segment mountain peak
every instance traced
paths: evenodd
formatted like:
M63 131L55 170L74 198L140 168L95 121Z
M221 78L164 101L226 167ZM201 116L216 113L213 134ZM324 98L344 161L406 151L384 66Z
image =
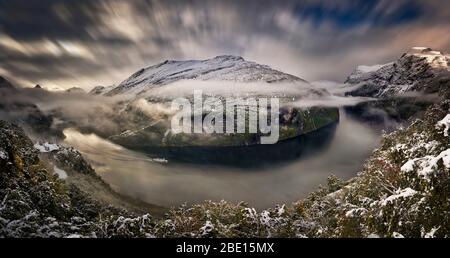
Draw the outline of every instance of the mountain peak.
M399 58L396 61L382 65L368 66L360 66L347 78L346 83L362 86L354 91L349 95L377 97L387 97L400 94L411 91L421 91L429 93L434 93L439 91L439 85L445 85L442 83L448 80L450 69L450 55L432 49L428 47L413 47Z
M440 51L433 50L432 48L426 47L413 47L406 53L401 57L407 57L412 56L420 58L420 60L422 60L426 63L427 63L433 68L443 69L450 70L450 55L444 53Z
M182 80L219 81L229 81L245 83L250 82L257 82L257 81L270 83L279 82L305 82L301 78L275 70L266 65L260 64L245 60L241 56L227 55L220 55L210 59L200 60L189 60L183 61L167 60L161 63L141 69L132 75L127 79L106 93L106 95L115 95L119 94L130 93L135 95L140 94L152 88L158 87Z
M212 59L219 60L227 60L242 61L246 61L241 56L229 55L220 55L215 57Z
M202 62L214 60L228 61L245 61L243 57L234 55L220 55L213 57L213 58L201 60L177 60L169 59L171 60L166 60L156 65L157 66L168 64L179 63L197 61Z
M440 51L436 51L429 47L423 47L415 46L417 47L412 47L408 52L408 53L415 54L434 54L442 54L442 52Z

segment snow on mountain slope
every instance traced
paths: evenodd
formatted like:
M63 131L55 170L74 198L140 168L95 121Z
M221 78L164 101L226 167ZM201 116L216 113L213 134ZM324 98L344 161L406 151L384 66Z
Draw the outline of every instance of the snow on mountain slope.
M422 47L414 47L410 50L409 54L422 58L426 59L425 60L431 67L443 69L450 70L449 63L450 65L450 55L442 53L441 51L435 51L430 48Z
M448 86L450 74L450 55L424 47L414 47L394 62L388 63L383 65L367 66L360 66L347 78L346 83L353 85L359 85L359 88L348 94L358 96L383 97L388 97L412 91L416 91L432 93L438 92L440 87L447 85Z
M114 85L110 86L96 86L88 92L90 93L88 94L97 95L103 95L107 93L115 87Z
M202 96L214 96L224 102L233 103L228 97L257 98L275 97L279 98L280 112L280 120L283 127L280 131L280 139L287 139L311 132L335 122L339 119L338 108L324 105L295 107L292 102L302 99L318 99L332 95L325 89L316 87L298 77L275 70L267 66L244 60L242 57L225 55L204 60L167 61L140 70L118 85L112 88L99 86L91 90L91 94L115 97L119 100L116 107L121 132L106 137L114 142L131 149L150 151L152 147L183 146L242 146L259 144L259 138L252 134L234 136L229 134L186 134L180 135L171 133L171 119L177 111L173 109L171 103L173 99L183 97L192 99L195 91L201 91ZM256 112L259 108L252 106L248 112ZM203 111L203 106L194 111Z
M143 93L148 90L177 81L184 80L219 81L248 82L264 82L268 83L277 82L306 82L295 76L284 73L273 69L268 66L246 61L242 57L227 55L223 55L211 59L203 60L175 61L168 61L142 69L137 72L117 86L106 93L106 95L112 96L120 94L128 94L137 95Z
M394 62L389 62L391 63L384 64L380 64L369 66L361 65L356 68L355 71L352 72L347 79L347 83L351 83L356 82L356 83L365 79L370 79L370 76L374 73L378 71L383 67L392 66Z

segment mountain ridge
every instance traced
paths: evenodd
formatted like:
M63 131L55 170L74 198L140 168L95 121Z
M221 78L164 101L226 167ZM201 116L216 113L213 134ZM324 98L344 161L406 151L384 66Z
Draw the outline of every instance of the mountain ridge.
M227 55L221 55L213 58L201 60L167 60L163 62L143 68L133 74L118 85L102 93L109 96L128 93L140 94L142 92L151 88L169 84L181 80L223 81L246 82L252 82L263 81L268 83L283 82L307 82L296 76L292 75L273 69L266 65L259 64L255 62L247 61L243 58L239 56Z
M348 77L345 83L360 86L355 90L348 92L348 95L356 96L375 97L385 98L410 92L437 93L444 87L450 86L450 55L439 51L436 51L426 47L413 47L398 59L387 64L370 66L358 66Z

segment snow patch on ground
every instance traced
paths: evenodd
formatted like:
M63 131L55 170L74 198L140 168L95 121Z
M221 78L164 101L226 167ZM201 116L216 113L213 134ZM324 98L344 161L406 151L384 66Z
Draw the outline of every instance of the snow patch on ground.
M439 228L440 227L435 227L433 228L428 232L424 235L424 238L433 238L436 236L434 236L437 231Z
M450 168L450 149L441 152L439 155L435 156L428 155L428 156L413 159L406 162L401 168L401 172L412 172L416 167L418 175L423 177L429 179L430 175L437 169L438 163L441 159L443 161L443 165L447 168Z
M79 234L71 234L67 236L65 237L67 238L83 238L83 236Z
M270 226L270 223L272 219L270 216L270 215L269 211L265 210L261 212L261 215L260 220L261 224L265 225L266 226Z
M202 235L208 235L213 229L214 231L214 226L211 221L207 220L204 225L204 226L200 228L201 233L199 234Z
M436 127L438 129L442 128L440 127L445 127L444 130L444 136L448 137L449 136L450 120L450 114L447 114L441 121L437 122Z
M403 238L405 237L401 234L397 232L394 232L393 235L394 238Z
M0 151L0 159L8 159L8 157L9 157L7 153L1 150Z
M414 190L408 187L408 188L396 190L396 194L392 195L381 201L381 205L384 206L385 206L390 203L391 203L400 198L406 198L411 197L417 194L417 191Z
M54 169L54 173L58 175L59 178L64 180L65 179L69 176L67 175L66 171L63 170L55 166L52 168Z
M57 150L61 149L60 148L57 144L47 143L49 142L46 142L42 143L38 143L34 144L34 148L35 148L41 152L44 153L51 152Z
M356 209L352 209L346 212L345 217L351 218L354 217L364 215L367 211L367 209L363 208L354 208Z

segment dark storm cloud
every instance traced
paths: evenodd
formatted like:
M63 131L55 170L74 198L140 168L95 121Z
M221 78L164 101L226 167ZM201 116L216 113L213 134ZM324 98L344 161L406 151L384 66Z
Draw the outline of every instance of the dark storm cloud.
M14 61L6 62L4 63L3 68L17 74L23 74L34 81L39 81L41 77L49 80L67 76L71 76L74 74L83 74L89 76L94 76L98 72L102 72L102 68L101 64L77 57L68 57L64 58L64 62L58 62L49 57L39 56L28 58L21 56L17 56ZM29 65L31 64L39 64L37 65Z
M76 38L76 39L88 37L88 35L84 29L90 25L94 24L98 21L96 16L98 1L90 0L65 1L61 0L0 0L0 23L3 31L15 38L28 40L45 37L66 38Z
M40 84L67 87L78 86L89 88L95 85L118 83L140 68L167 59L186 59L207 58L222 54L235 54L302 77L308 80L327 79L342 80L357 64L375 64L392 60L414 45L424 45L446 51L450 49L450 10L449 2L444 0L418 1L389 1L385 0L351 1L304 0L296 1L224 1L212 0L208 1L84 0L73 1L51 0L0 0L0 73L18 80L27 85Z

